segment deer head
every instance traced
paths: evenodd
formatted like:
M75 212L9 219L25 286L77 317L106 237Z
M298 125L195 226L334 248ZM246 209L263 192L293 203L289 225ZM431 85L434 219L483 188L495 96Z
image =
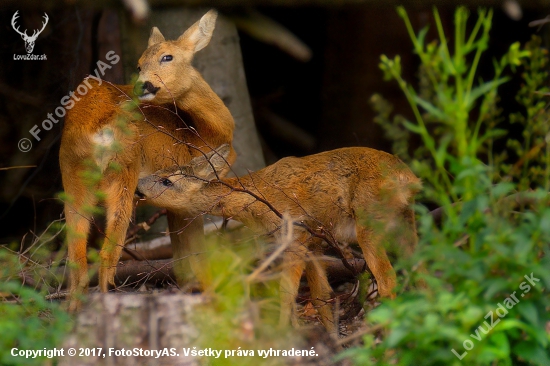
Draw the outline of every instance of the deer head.
M45 21L43 23L43 27L39 30L34 30L31 36L27 35L27 29L23 32L19 31L19 27L16 24L16 20L19 16L17 10L12 19L11 24L14 30L19 34L20 34L25 43L26 52L31 54L34 48L35 42L39 34L43 31L47 24L49 19L47 14L45 12L44 17Z
M195 53L204 48L209 43L215 27L217 15L216 10L211 10L174 41L166 41L160 30L154 26L148 41L148 47L138 61L139 77L134 90L141 101L152 101L156 104L169 103L183 95L189 90L198 76L198 72L191 65Z
M182 210L193 211L193 201L199 199L204 207L205 201L201 199L199 193L207 187L209 182L218 178L220 173L229 166L227 161L231 147L227 144L223 144L216 149L203 155L194 158L188 163L182 166L169 168L160 170L153 174L139 179L136 195L142 199L146 199L148 203L162 207L171 208Z

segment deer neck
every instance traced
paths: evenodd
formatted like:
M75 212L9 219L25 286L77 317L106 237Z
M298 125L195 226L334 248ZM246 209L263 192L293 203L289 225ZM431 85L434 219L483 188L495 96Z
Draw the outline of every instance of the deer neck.
M176 104L179 109L188 114L192 121L194 127L202 138L209 142L214 144L218 143L221 144L232 140L234 125L234 121L230 112L218 95L214 92L202 77L198 73L192 76L193 82L193 86L182 96L176 100Z
M228 218L233 218L237 220L246 222L250 213L247 207L256 200L249 193L240 191L242 189L243 177L239 178L227 178L222 180L222 182L214 181L208 183L196 198L202 203L195 206L199 206L204 210L216 216L222 216Z

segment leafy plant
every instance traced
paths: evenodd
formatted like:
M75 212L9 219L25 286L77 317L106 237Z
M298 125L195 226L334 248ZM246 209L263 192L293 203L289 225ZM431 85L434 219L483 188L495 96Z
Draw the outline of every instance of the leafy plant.
M540 38L533 36L532 40L526 44L526 49L532 56L523 61L522 65L524 70L522 74L523 86L516 95L516 99L524 111L510 115L510 123L521 126L522 130L520 138L509 137L507 144L515 158L514 164L502 164L502 170L506 178L519 180L520 189L526 189L537 186L544 187L547 192L550 187L546 186L548 174L547 170L550 165L547 159L549 155L547 142L548 136L550 115L547 109L549 89L547 85L548 81L548 51L542 48ZM498 157L502 160L508 158L506 151Z
M58 286L62 280L56 276L55 269L59 266L60 258L50 258L50 263L46 265L46 257L50 254L47 248L49 242L60 232L57 228L51 236L48 230L37 239L35 243L24 253L17 253L4 248L0 252L0 334L0 365L42 365L47 358L44 354L36 358L12 357L12 349L16 347L15 354L20 350L51 350L60 345L63 338L71 326L70 317L57 302L46 300L47 289Z
M481 9L471 31L467 31L468 10L460 7L455 11L453 48L449 45L439 13L433 9L439 41L426 41L427 28L415 34L404 7L397 10L403 19L421 63L419 88L403 79L399 55L392 59L382 55L380 66L387 80L396 80L412 108L413 121L402 117L390 120L391 108L380 95L371 99L379 114L377 119L391 136L399 140L395 145L403 152L409 149L404 139L417 134L423 146L414 153L411 167L424 181L423 201L441 206L443 214L439 221L424 207L419 206L419 244L414 258L401 258L396 266L405 269L422 262L428 273L406 272L406 283L422 277L426 284L425 288L408 289L394 300L385 302L367 315L367 323L375 329L383 327L381 343L377 344L374 330L364 338L364 347L347 350L340 357L349 357L362 365L386 364L399 365L475 365L550 364L550 337L546 328L550 321L548 288L550 284L550 211L548 207L549 165L550 156L545 133L549 130L543 95L535 92L549 81L544 66L549 61L535 39L523 48L517 43L512 44L506 54L493 62L494 75L487 82L481 79L478 69L482 54L488 47L493 11ZM509 122L521 123L526 131L521 141L508 143L521 163L503 164L509 156L493 153L493 143L509 133L498 126L505 120L499 107L498 87L510 79L504 73L516 71L520 66L523 71L524 83L517 96L525 111L509 116Z
M292 333L290 326L282 328L276 323L279 316L277 276L269 271L263 271L260 266L255 270L256 263L265 255L264 246L249 240L231 245L231 239L211 236L206 242L204 264L202 275L205 297L211 300L199 308L196 308L193 321L199 329L199 336L196 341L198 348L209 348L223 350L234 350L234 354L208 360L213 365L255 365L259 364L274 365L284 365L284 357L263 357L259 350L265 351L292 348L301 344L301 339Z

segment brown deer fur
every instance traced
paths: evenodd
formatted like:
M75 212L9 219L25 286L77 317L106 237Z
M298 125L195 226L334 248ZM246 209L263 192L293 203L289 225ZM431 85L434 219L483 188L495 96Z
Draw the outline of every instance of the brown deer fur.
M71 300L69 308L75 311L79 306L78 294L87 292L88 282L86 245L92 217L89 208L98 205L97 191L103 191L106 211L106 236L100 252L99 284L102 292L108 291L109 284L113 284L116 266L122 250L132 211L135 190L139 177L147 176L160 169L187 163L193 158L221 144L232 144L234 121L228 109L191 64L194 54L208 44L215 26L216 12L211 10L175 41L166 41L158 29L154 27L147 47L138 64L139 75L138 84L118 86L88 78L85 82L92 86L67 114L60 149L60 163L64 190L69 198L65 203ZM168 217L175 258L187 257L191 250L190 246L202 236L202 220L190 220L179 212L169 211ZM91 183L82 176L92 168L99 169L101 176L99 183ZM122 105L136 94L143 103L131 111ZM176 261L178 280L190 269L182 259ZM232 163L236 157L232 147L228 160ZM178 231L185 227L185 231L181 236ZM229 166L221 174L228 172Z
M175 210L180 210L190 216L198 216L206 212L238 220L262 233L270 233L278 230L281 225L281 218L264 203L256 199L251 193L263 198L280 213L288 213L294 222L302 223L317 231L321 228L339 242L358 242L361 248L367 264L377 281L379 295L393 298L396 282L395 273L387 257L384 242L388 240L386 233L397 230L397 244L405 254L411 254L417 242L414 213L411 205L414 201L414 195L420 188L420 180L395 156L368 148L343 148L301 158L291 157L285 158L272 165L243 177L218 180L213 169L220 170L227 168L226 158L229 154L229 146L222 146L205 156L194 158L191 163L178 169L166 169L139 180L138 193L148 201ZM287 323L290 317L294 320L295 301L301 276L305 268L314 303L320 307L321 320L330 332L336 332L331 310L325 301L330 298L331 290L324 271L316 260L307 260L322 252L322 240L312 235L302 227L295 226L295 241L284 253L281 283L281 323Z

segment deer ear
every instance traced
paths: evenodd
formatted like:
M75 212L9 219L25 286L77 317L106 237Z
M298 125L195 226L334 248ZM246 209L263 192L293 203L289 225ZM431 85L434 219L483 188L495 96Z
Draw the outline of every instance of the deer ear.
M228 144L224 144L217 148L217 149L210 152L205 155L194 158L191 162L193 169L195 175L203 179L209 180L218 179L217 172L218 174L225 169L228 165L227 158L230 152L230 148Z
M178 42L190 45L194 53L195 53L207 46L211 39L215 27L217 16L218 14L216 10L210 10L198 21L194 24L188 29L178 38Z
M229 144L224 144L220 146L214 151L211 152L212 156L209 159L212 165L217 171L221 171L225 168L229 166L227 159L230 153L231 148L230 148Z
M148 47L150 47L158 43L165 41L165 38L157 27L153 27L151 31L150 36L148 42Z

